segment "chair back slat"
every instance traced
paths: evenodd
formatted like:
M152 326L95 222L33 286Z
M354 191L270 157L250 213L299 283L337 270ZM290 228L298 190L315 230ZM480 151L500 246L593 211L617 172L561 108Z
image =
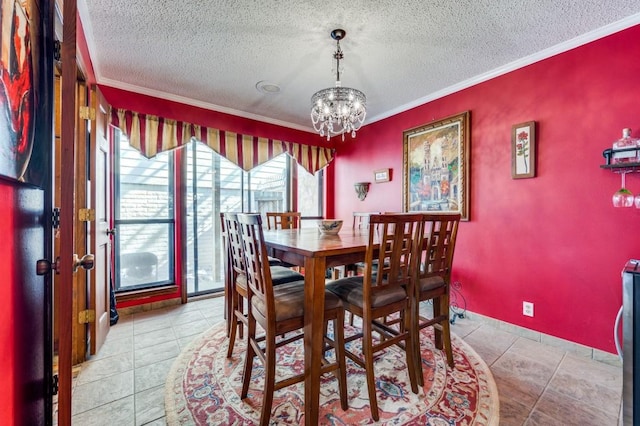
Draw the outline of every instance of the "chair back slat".
M419 256L414 253L420 253L419 246L422 234L422 214L384 214L384 215L370 215L369 242L365 258L364 291L365 301L377 292L387 290L391 287L404 287L411 294L417 273ZM374 274L372 270L374 259L378 261L378 271ZM375 247L377 241L380 245L375 257Z
M420 268L420 278L424 278L432 276L441 276L449 284L458 229L460 218L460 214L424 214L424 240L422 260L422 264Z
M352 230L365 230L369 228L369 220L371 215L376 214L380 214L380 212L353 212L353 217Z
M243 254L242 243L237 219L238 213L222 213L224 220L223 220L226 231L227 251L229 260L229 264L234 278L239 274L245 274L245 266Z
M264 241L262 224L262 220L260 214L238 214L238 220L243 250L245 266L249 291L249 298L255 297L261 300L267 308L266 316L268 320L274 314L275 310L272 281L271 273L269 265L267 249Z
M297 229L300 227L301 213L299 212L267 212L266 215L267 223L267 227L269 230L274 229Z

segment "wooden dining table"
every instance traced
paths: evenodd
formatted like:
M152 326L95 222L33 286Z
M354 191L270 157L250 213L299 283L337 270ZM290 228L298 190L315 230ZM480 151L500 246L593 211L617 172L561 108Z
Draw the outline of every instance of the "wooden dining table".
M304 267L305 292L304 333L304 364L305 378L304 382L305 396L304 402L305 412L305 425L317 425L319 412L320 372L323 347L324 321L325 280L327 268L364 261L368 240L368 230L343 230L337 235L322 234L315 228L292 229L264 231L265 243L271 255L291 264Z

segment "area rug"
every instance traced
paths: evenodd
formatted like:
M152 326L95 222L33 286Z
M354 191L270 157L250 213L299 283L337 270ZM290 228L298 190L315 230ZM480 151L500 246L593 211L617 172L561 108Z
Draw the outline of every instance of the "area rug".
M404 354L400 348L392 347L380 353L375 362L376 382L380 419L376 424L387 425L429 425L438 426L469 425L499 425L499 405L497 389L489 368L472 348L456 336L452 334L455 368L448 368L444 352L433 348L433 328L425 328L421 333L424 385L417 394L411 393ZM168 425L250 425L259 423L264 378L262 365L256 358L248 398L243 401L240 397L245 341L237 339L233 359L226 359L227 342L224 323L220 323L205 332L184 349L175 361L168 376L165 389L166 418ZM324 375L321 384L319 425L352 425L371 424L367 387L363 369L347 358L347 381L349 410L341 410L337 382L332 374ZM304 425L304 384L300 383L275 392L271 420L272 425ZM278 350L277 375L282 378L303 370L303 348L302 339ZM356 342L352 342L350 350L357 351ZM353 332L347 325L346 334Z

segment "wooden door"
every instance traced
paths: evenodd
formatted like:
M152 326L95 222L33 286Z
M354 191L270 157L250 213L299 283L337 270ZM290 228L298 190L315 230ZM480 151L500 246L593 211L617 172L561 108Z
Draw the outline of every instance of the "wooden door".
M110 178L109 167L110 161L108 137L108 106L104 98L98 89L94 88L91 92L91 108L96 114L91 126L91 145L90 154L91 164L90 171L92 208L95 212L95 221L91 222L90 231L91 251L95 256L95 268L91 271L90 286L90 308L95 314L95 321L90 324L90 353L95 354L103 344L110 327L110 304L111 268L111 244L109 232L110 220Z
M81 117L80 112L81 108L88 114L89 97L86 82L78 80L76 84L75 119L75 137L74 141L75 149L74 181L75 185L73 214L74 220L74 253L81 257L86 253L90 252L89 235L91 224L90 211L91 207L90 192L90 177L88 168L90 153L90 143L88 127L89 116ZM77 365L86 361L89 350L90 313L89 308L89 289L92 271L78 270L72 275L73 295L72 351L72 364ZM62 193L66 192L64 188L60 188Z

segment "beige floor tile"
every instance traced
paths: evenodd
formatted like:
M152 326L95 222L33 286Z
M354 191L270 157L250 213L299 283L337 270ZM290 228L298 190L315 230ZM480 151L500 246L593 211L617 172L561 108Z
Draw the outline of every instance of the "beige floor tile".
M162 418L146 423L145 426L166 426L167 424L166 417L162 417Z
M491 365L491 370L502 371L509 375L518 379L519 383L532 385L543 390L554 374L558 364L541 362L518 353L514 353L509 350Z
M458 336L463 338L467 336L480 327L480 324L476 322L470 321L466 319L458 319L452 324L450 328L452 333L456 334Z
M73 416L72 423L75 426L111 426L115 425L122 426L131 426L135 425L134 395L129 396L121 399L84 412Z
M569 354L564 359L560 365L559 373L565 373L577 377L585 378L585 372L588 372L589 380L597 382L601 385L620 392L622 388L622 367L618 366L614 366L593 360L589 360Z
M148 365L168 359L176 357L180 351L177 341L173 341L167 342L156 345L143 348L135 351L134 358L134 365L136 369Z
M162 385L145 391L136 393L135 396L135 405L136 409L135 416L135 422L136 426L140 425L144 425L148 423L159 419L165 417L164 400L164 385Z
M508 350L508 352L518 354L543 363L554 368L555 369L560 363L564 357L566 352L560 348L552 347L543 344L520 336Z
M89 361L93 361L129 352L133 352L133 334L131 333L130 335L120 338L108 339L105 343L100 349L97 354L93 355Z
M174 325L174 330L177 337L180 338L188 336L198 335L207 330L212 326L206 319L202 319L192 322L178 325Z
M111 402L119 400L134 394L134 372L131 370L110 376L98 381L95 381L80 385L77 385L73 393L72 404L72 415L79 414L84 412Z
M201 320L204 320L204 317L202 313L199 309L195 309L189 311L183 312L179 314L172 316L172 326L177 326L183 324L190 323Z
M135 386L134 388L136 393L165 384L168 373L176 357L138 368L135 371Z
M482 325L463 338L483 359L490 367L514 342L518 337L503 331L499 330L487 325Z
M495 380L501 400L508 400L516 402L521 405L527 407L529 411L536 403L543 392L547 383L544 383L528 380L524 377L520 377L513 374L510 370L498 367L491 367L491 371Z
M132 351L100 359L87 362L82 365L82 369L77 378L77 386L98 380L101 380L112 375L133 370L133 353Z
M532 417L534 413L541 413L565 425L594 426L613 425L617 424L617 417L618 413L613 414L607 413L598 408L604 408L605 403L594 403L582 401L571 397L564 393L558 392L552 389L548 388L544 393L532 411ZM616 406L616 410L620 407Z
M594 378L597 376L588 369L583 370L580 376L568 373L564 371L561 364L556 374L549 383L547 390L569 397L585 405L597 407L611 415L617 417L620 406L621 393L621 389L613 389Z
M144 334L155 331L168 328L172 326L172 319L167 316L161 316L156 318L148 318L143 321L134 323L134 335Z
M200 335L193 335L184 337L178 339L178 343L180 347L181 351L185 348L196 339Z
M520 426L524 424L529 414L531 408L522 404L519 402L501 394L500 399L500 426ZM500 388L499 386L499 392L502 392Z
M123 321L118 320L118 323L110 327L110 328L105 341L109 341L115 339L120 339L125 337L129 337L133 335L133 320Z
M568 424L563 420L558 420L548 416L538 411L535 411L530 414L529 418L525 421L524 425L527 426L582 426L580 425L576 425Z
M167 327L161 329L156 330L146 333L136 334L135 338L134 349L136 350L166 342L174 341L176 337L172 327Z

